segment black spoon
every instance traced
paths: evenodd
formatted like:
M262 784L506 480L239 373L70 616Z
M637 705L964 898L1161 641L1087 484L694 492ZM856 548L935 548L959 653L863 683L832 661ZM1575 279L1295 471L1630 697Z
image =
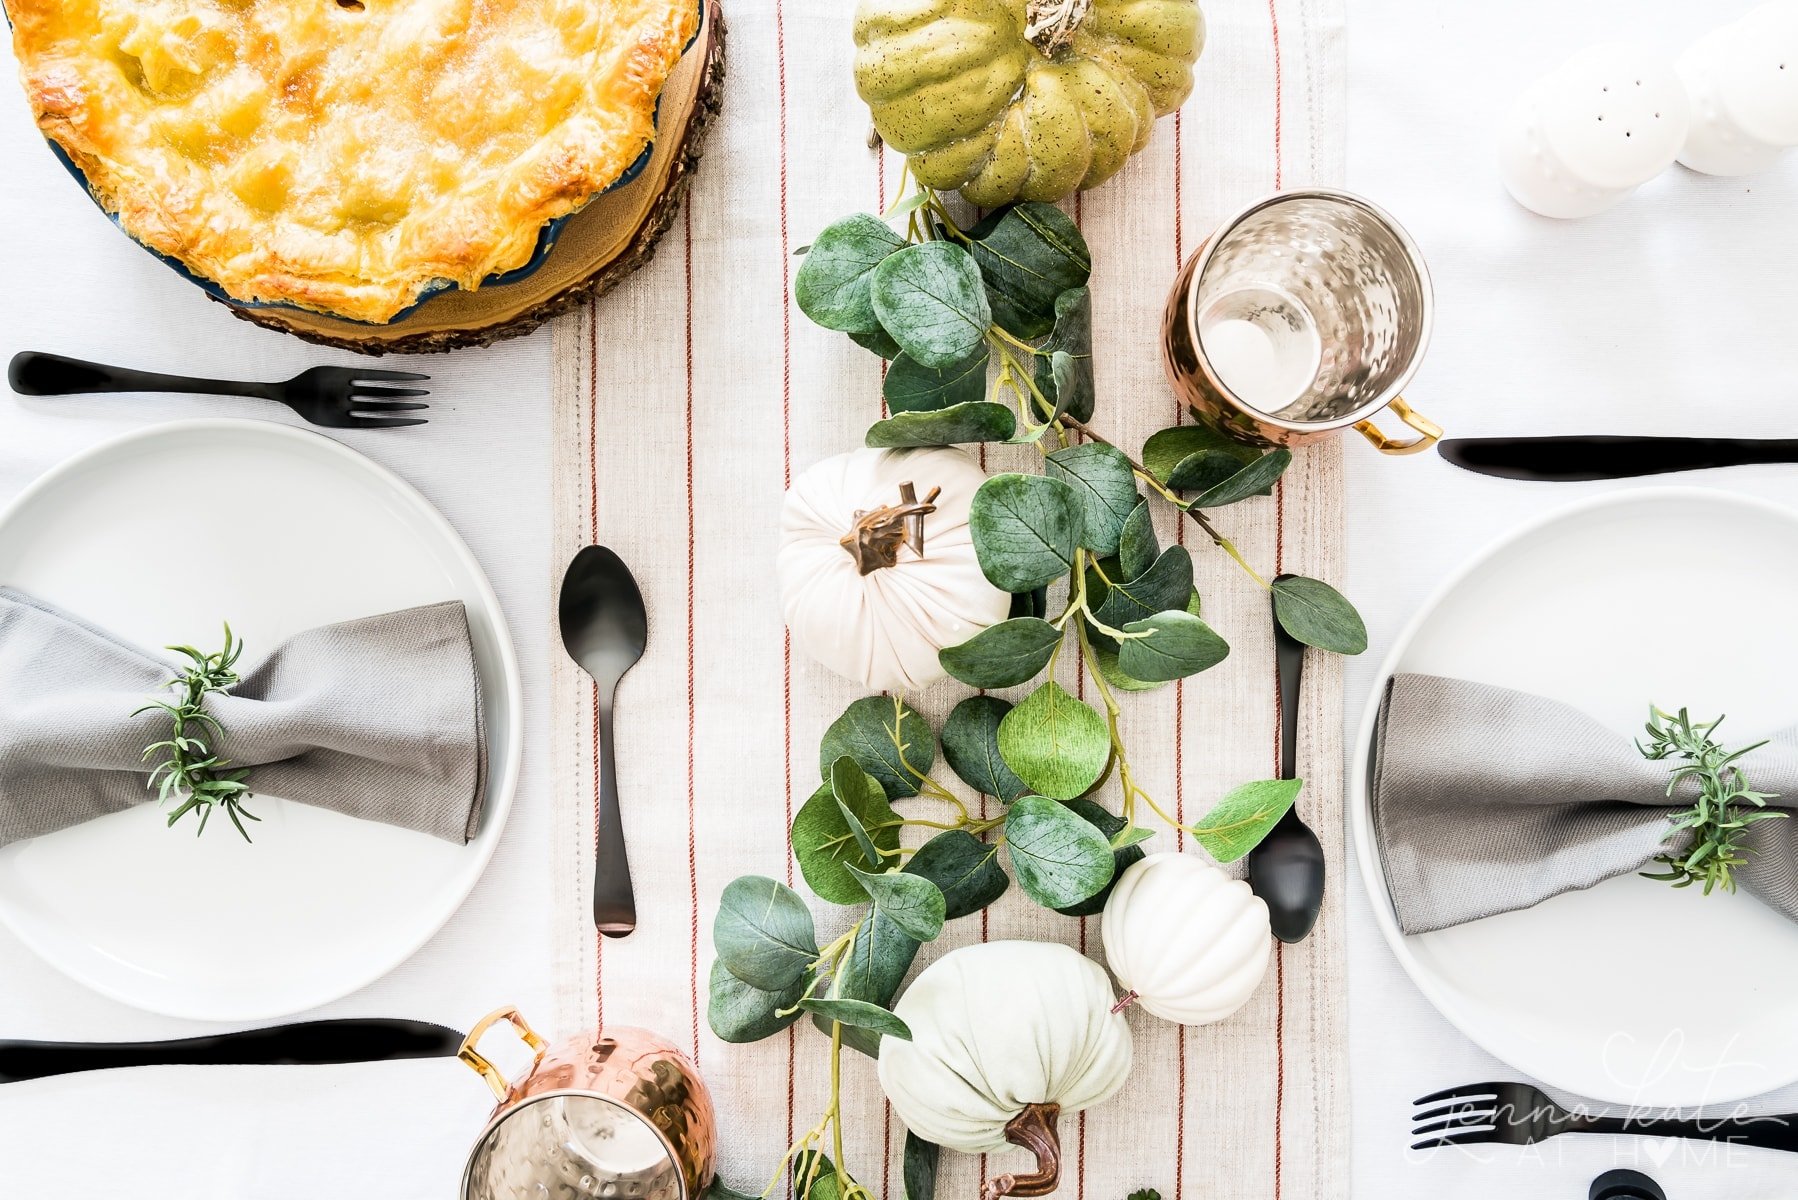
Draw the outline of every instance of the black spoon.
M597 544L581 549L567 570L559 598L559 623L567 653L598 683L599 747L601 769L593 908L596 929L608 937L624 937L636 929L636 909L620 812L613 742L613 702L618 683L643 655L647 642L647 615L641 593L629 569L614 552Z
M1304 939L1314 927L1324 899L1325 863L1321 845L1315 833L1301 820L1295 804L1248 857L1249 880L1252 890L1268 904L1272 933L1282 942L1295 943ZM1282 724L1280 765L1282 779L1296 779L1296 753L1298 710L1305 646L1286 633L1275 618L1274 630Z
M21 1041L0 1040L0 1085L80 1072L155 1065L319 1065L457 1056L464 1034L440 1025L397 1019L350 1019L317 1021L167 1041L122 1043Z

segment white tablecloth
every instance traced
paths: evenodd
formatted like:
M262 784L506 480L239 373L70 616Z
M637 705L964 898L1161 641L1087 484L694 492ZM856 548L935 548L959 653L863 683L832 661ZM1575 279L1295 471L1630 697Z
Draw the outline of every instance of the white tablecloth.
M1412 394L1419 407L1458 433L1622 431L1788 434L1798 380L1798 154L1768 176L1731 182L1671 172L1614 213L1567 225L1531 218L1503 196L1492 171L1492 126L1518 88L1582 45L1623 33L1673 49L1749 5L1668 0L1521 0L1505 8L1350 0L1350 186L1380 200L1413 230L1434 268L1439 306L1436 342ZM486 1092L456 1064L441 1062L299 1071L145 1071L0 1089L0 1195L12 1200L116 1190L183 1200L448 1197L486 1106ZM411 1015L457 1025L500 1003L550 1007L545 735L539 705L551 649L548 465L548 339L543 336L431 361L436 420L419 431L343 439L403 474L446 512L492 576L516 633L529 698L525 776L508 835L486 878L446 931L394 975L320 1015ZM1766 1200L1798 1194L1798 1163L1776 1155L1614 1139L1560 1139L1527 1152L1417 1156L1404 1151L1409 1098L1442 1085L1510 1075L1442 1021L1401 974L1374 931L1356 880L1351 994L1357 1200L1570 1199L1602 1168L1630 1164L1659 1173L1678 1200ZM239 323L117 234L79 195L37 140L19 100L0 87L0 228L5 228L0 354L31 346L165 370L279 377L314 362L345 359ZM1595 486L1530 487L1467 476L1430 457L1395 462L1350 452L1350 591L1367 617L1375 650L1350 668L1347 712L1352 730L1381 651L1443 575L1492 537ZM193 401L105 397L24 404L0 398L0 502L66 455L140 423L195 413ZM0 1036L91 1038L176 1037L196 1029L129 1010L84 992L0 934ZM1765 467L1694 479L1798 505L1798 472ZM250 402L225 402L205 411L257 414ZM1798 1110L1796 1093L1771 1101Z

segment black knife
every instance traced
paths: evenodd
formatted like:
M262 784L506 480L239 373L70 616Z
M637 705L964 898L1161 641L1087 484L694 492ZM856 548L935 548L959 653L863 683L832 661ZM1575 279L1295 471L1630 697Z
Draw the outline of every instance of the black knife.
M169 1041L127 1043L18 1041L0 1040L0 1085L72 1073L128 1067L164 1065L322 1065L456 1056L465 1035L442 1025L400 1019L349 1019L307 1022Z
M1554 482L1604 480L1737 465L1798 462L1798 439L1748 439L1591 435L1502 438L1456 438L1439 443L1438 452L1451 463L1469 471L1504 478Z

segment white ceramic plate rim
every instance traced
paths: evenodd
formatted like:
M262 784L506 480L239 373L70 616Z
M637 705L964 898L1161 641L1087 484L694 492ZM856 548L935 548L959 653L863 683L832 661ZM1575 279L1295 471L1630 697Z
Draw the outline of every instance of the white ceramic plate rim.
M1679 1106L1691 1098L1648 1096L1638 1090L1620 1094L1617 1083L1562 1074L1558 1063L1520 1053L1508 1040L1491 1036L1478 1019L1464 1010L1454 995L1412 951L1398 924L1387 887L1383 863L1374 842L1368 800L1367 776L1374 733L1383 691L1426 623L1455 591L1490 561L1531 536L1564 521L1601 510L1680 500L1730 504L1758 511L1798 527L1798 513L1782 505L1740 493L1692 486L1657 486L1607 492L1562 506L1491 541L1446 578L1417 609L1386 655L1369 692L1357 735L1349 781L1349 817L1361 875L1380 933L1409 978L1451 1025L1488 1053L1550 1086L1609 1103ZM1784 1073L1769 1073L1764 1084L1747 1092L1705 1095L1702 1104L1731 1103L1798 1082L1798 1063L1792 1063Z
M523 730L522 679L513 641L501 605L484 570L459 534L421 492L382 464L326 436L270 421L236 418L202 418L156 423L108 439L75 454L40 475L0 511L1 531L41 495L94 459L116 453L134 443L184 433L221 432L247 434L293 443L302 452L340 461L387 487L428 525L466 571L490 620L511 718L505 744L505 765L497 786L488 795L481 829L467 848L468 860L450 884L434 895L438 907L425 918L417 936L396 945L390 961L369 970L345 976L329 985L273 1008L250 1010L215 1010L201 1005L152 1004L63 960L30 929L13 922L0 906L0 924L52 967L103 996L138 1009L176 1018L211 1021L250 1022L278 1019L334 1002L384 978L436 936L469 896L493 856L509 816L520 774Z

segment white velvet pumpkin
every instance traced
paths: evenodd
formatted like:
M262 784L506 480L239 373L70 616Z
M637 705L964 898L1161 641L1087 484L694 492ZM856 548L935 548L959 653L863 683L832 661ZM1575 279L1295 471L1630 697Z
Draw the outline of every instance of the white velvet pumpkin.
M1118 1092L1132 1066L1132 1038L1125 1017L1112 1011L1116 998L1105 971L1092 960L1059 943L1001 941L961 947L943 956L918 976L893 1010L911 1030L912 1039L882 1038L878 1072L884 1092L909 1130L924 1140L969 1154L999 1151L1008 1145L1007 1126L1033 1106L1058 1105L1063 1116L1096 1105Z
M1190 854L1166 852L1147 856L1124 871L1107 902L1101 920L1101 934L1107 960L1118 981L1149 1013L1180 1024L1203 1025L1227 1018L1247 1001L1265 976L1273 941L1266 904L1243 882Z
M968 525L969 506L985 475L971 456L954 448L905 451L862 449L821 461L796 478L785 499L777 571L785 618L796 648L835 671L874 690L902 691L925 687L945 677L937 654L1009 616L1010 597L987 580L978 563ZM934 512L923 516L923 555L901 546L895 564L865 573L840 541L857 525L857 514L900 503L900 485L912 482L920 499L939 488Z

